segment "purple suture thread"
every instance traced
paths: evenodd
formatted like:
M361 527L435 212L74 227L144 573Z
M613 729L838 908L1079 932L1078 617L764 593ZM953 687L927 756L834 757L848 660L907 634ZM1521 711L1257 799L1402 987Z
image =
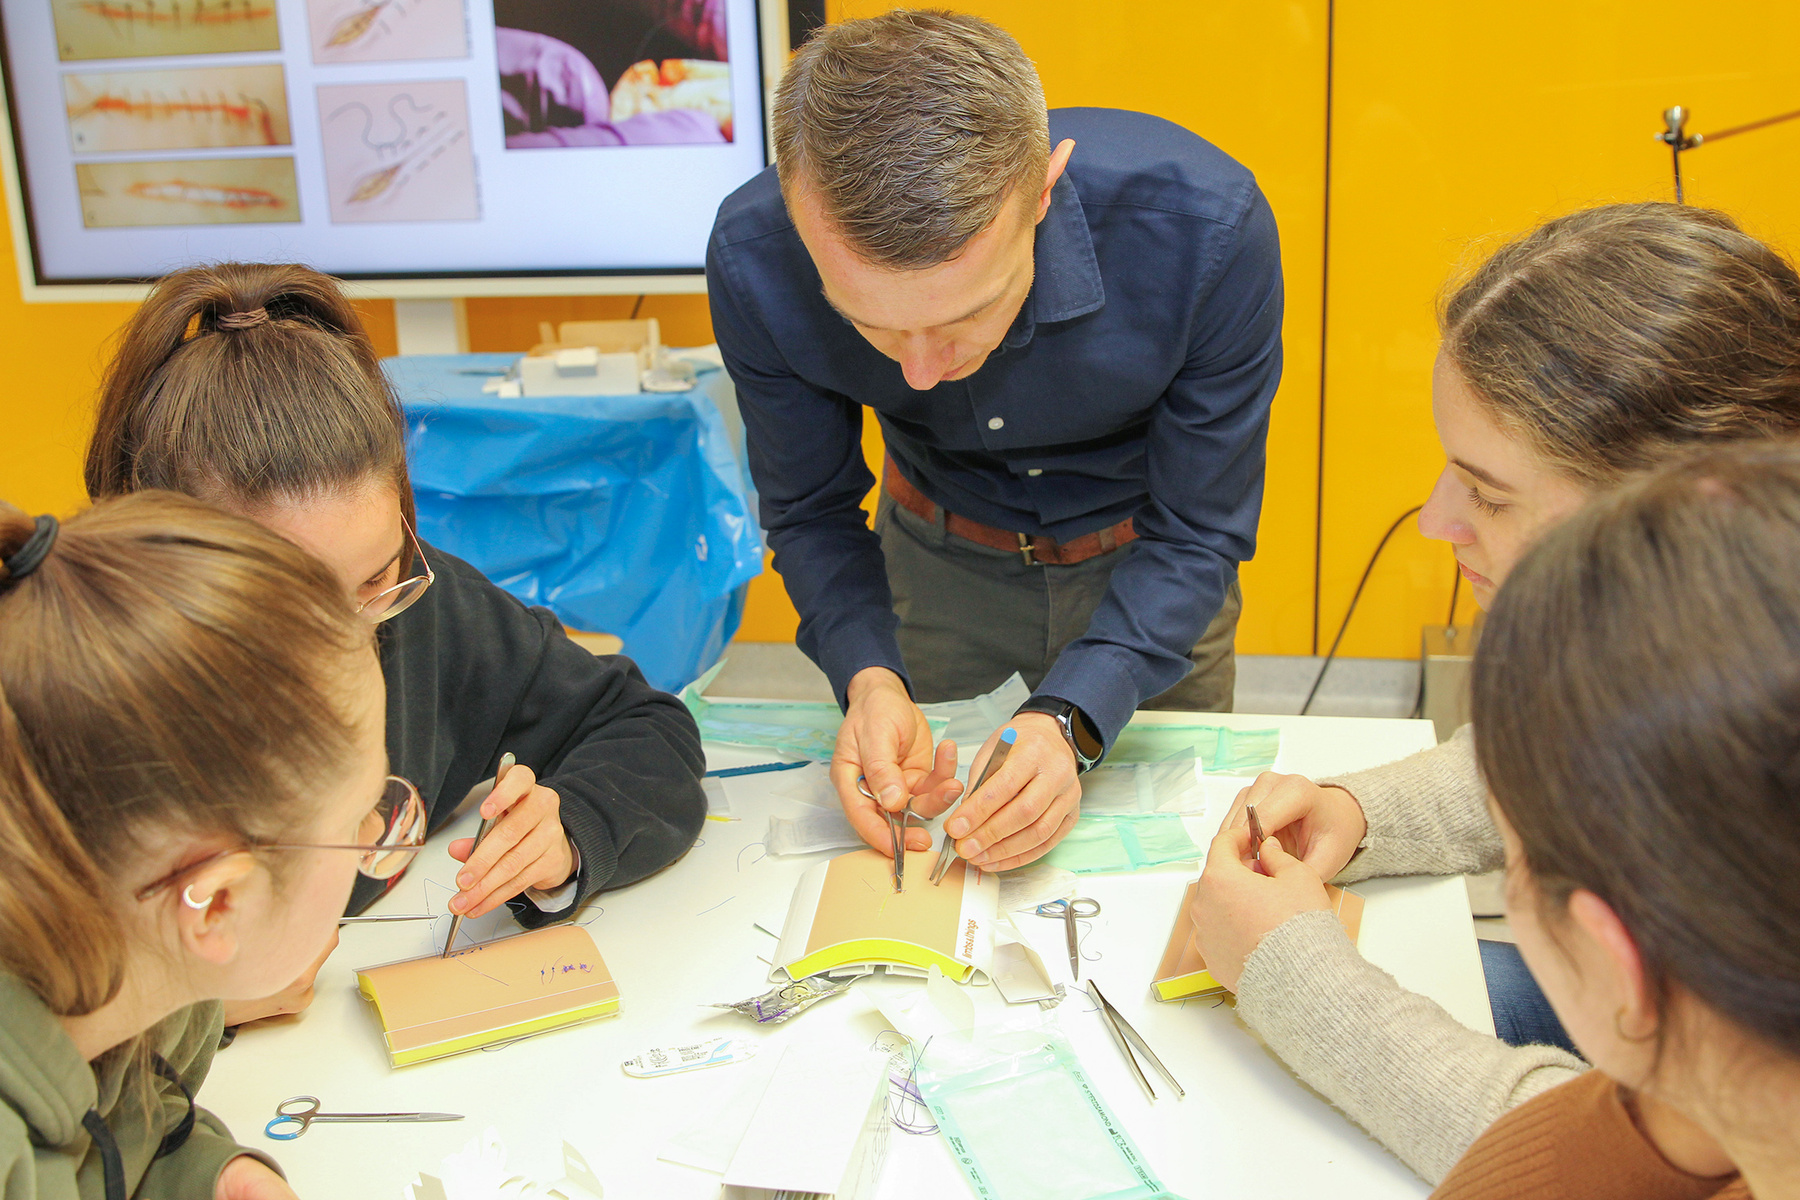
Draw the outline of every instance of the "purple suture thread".
M761 848L763 853L759 854L758 858L752 861L751 866L767 857L766 845L762 842L758 841L749 844L741 848L737 857L737 869L740 873L744 865L742 860L744 852L753 848Z

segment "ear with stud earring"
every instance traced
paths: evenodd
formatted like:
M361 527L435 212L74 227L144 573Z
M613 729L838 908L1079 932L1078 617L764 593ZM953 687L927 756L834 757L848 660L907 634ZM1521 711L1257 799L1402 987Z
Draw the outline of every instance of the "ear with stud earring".
M185 905L191 909L198 910L205 910L210 907L213 898L209 896L201 900L196 900L192 894L191 885L182 890L181 897Z

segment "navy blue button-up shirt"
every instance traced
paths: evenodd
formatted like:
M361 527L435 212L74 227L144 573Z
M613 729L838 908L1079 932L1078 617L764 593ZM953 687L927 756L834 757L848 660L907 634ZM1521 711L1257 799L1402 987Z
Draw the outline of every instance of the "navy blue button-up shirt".
M1061 109L1049 113L1050 144L1072 137L1078 145L1036 234L1034 285L1002 346L972 376L919 391L826 302L816 268L787 214L773 167L723 201L708 247L707 272L715 334L737 389L764 526L780 573L801 616L798 644L826 673L842 702L850 677L867 666L885 666L905 677L882 554L860 504L872 483L860 447L863 406L876 411L893 462L914 485L943 508L991 526L1064 541L1130 518L1140 538L1128 545L1085 635L1068 645L1037 691L1078 704L1110 745L1139 703L1177 684L1191 667L1186 654L1218 611L1239 562L1252 555L1262 496L1269 408L1281 370L1282 282L1274 217L1249 171L1201 138L1163 119L1113 109Z

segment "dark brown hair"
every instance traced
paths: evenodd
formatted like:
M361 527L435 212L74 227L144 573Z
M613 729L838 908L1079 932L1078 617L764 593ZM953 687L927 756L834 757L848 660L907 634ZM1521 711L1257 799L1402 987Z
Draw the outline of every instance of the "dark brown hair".
M175 490L251 512L273 503L302 503L377 479L394 484L409 524L413 523L412 494L406 466L404 419L360 320L334 279L299 264L226 263L180 270L161 279L128 323L103 381L95 429L83 469L88 493L96 499L152 487Z
M372 627L355 616L333 574L311 556L255 523L170 492L146 492L98 504L62 525L50 553L33 572L14 580L0 564L0 967L24 980L56 1014L91 1013L118 993L126 964L126 935L118 916L143 865L136 862L146 835L170 830L274 841L312 815L307 792L342 769L355 744L342 676L357 653L370 653ZM17 509L0 503L0 559L14 555L33 533L34 523Z
M784 193L801 183L820 199L826 214L856 253L870 263L896 269L926 268L954 258L971 238L990 226L1022 188L1035 200L1047 174L1049 155L1047 113L1041 84L1031 61L1010 34L980 17L937 10L896 10L876 17L842 22L823 28L795 54L778 84L771 115L772 140Z
M1800 443L1764 441L1711 449L1616 489L1549 534L1515 566L1490 613L1474 665L1474 708L1478 759L1495 801L1519 837L1532 885L1561 912L1574 889L1587 889L1609 903L1635 939L1661 1004L1677 985L1743 1029L1791 1056L1800 1054L1800 659Z
M1586 486L1607 485L1664 457L1673 447L1698 441L1800 430L1800 278L1787 260L1719 212L1664 203L1606 205L1562 216L1501 247L1450 294L1441 312L1442 349L1501 426L1523 435L1555 466Z

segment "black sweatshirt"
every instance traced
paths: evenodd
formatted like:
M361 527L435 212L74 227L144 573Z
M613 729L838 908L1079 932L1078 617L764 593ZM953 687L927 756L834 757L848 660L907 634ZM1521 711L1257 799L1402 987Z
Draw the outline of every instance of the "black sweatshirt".
M577 900L645 878L684 854L697 838L707 811L700 780L705 762L694 720L679 699L651 687L630 658L594 655L569 639L550 611L526 606L466 563L431 546L423 547L436 581L414 605L380 627L380 659L387 685L387 745L391 771L414 782L427 804L431 832L439 830L474 785L493 776L501 756L509 751L561 797L560 821L580 854ZM566 914L545 914L522 895L508 903L520 923L535 928ZM359 912L386 890L384 883L359 877L348 911Z

